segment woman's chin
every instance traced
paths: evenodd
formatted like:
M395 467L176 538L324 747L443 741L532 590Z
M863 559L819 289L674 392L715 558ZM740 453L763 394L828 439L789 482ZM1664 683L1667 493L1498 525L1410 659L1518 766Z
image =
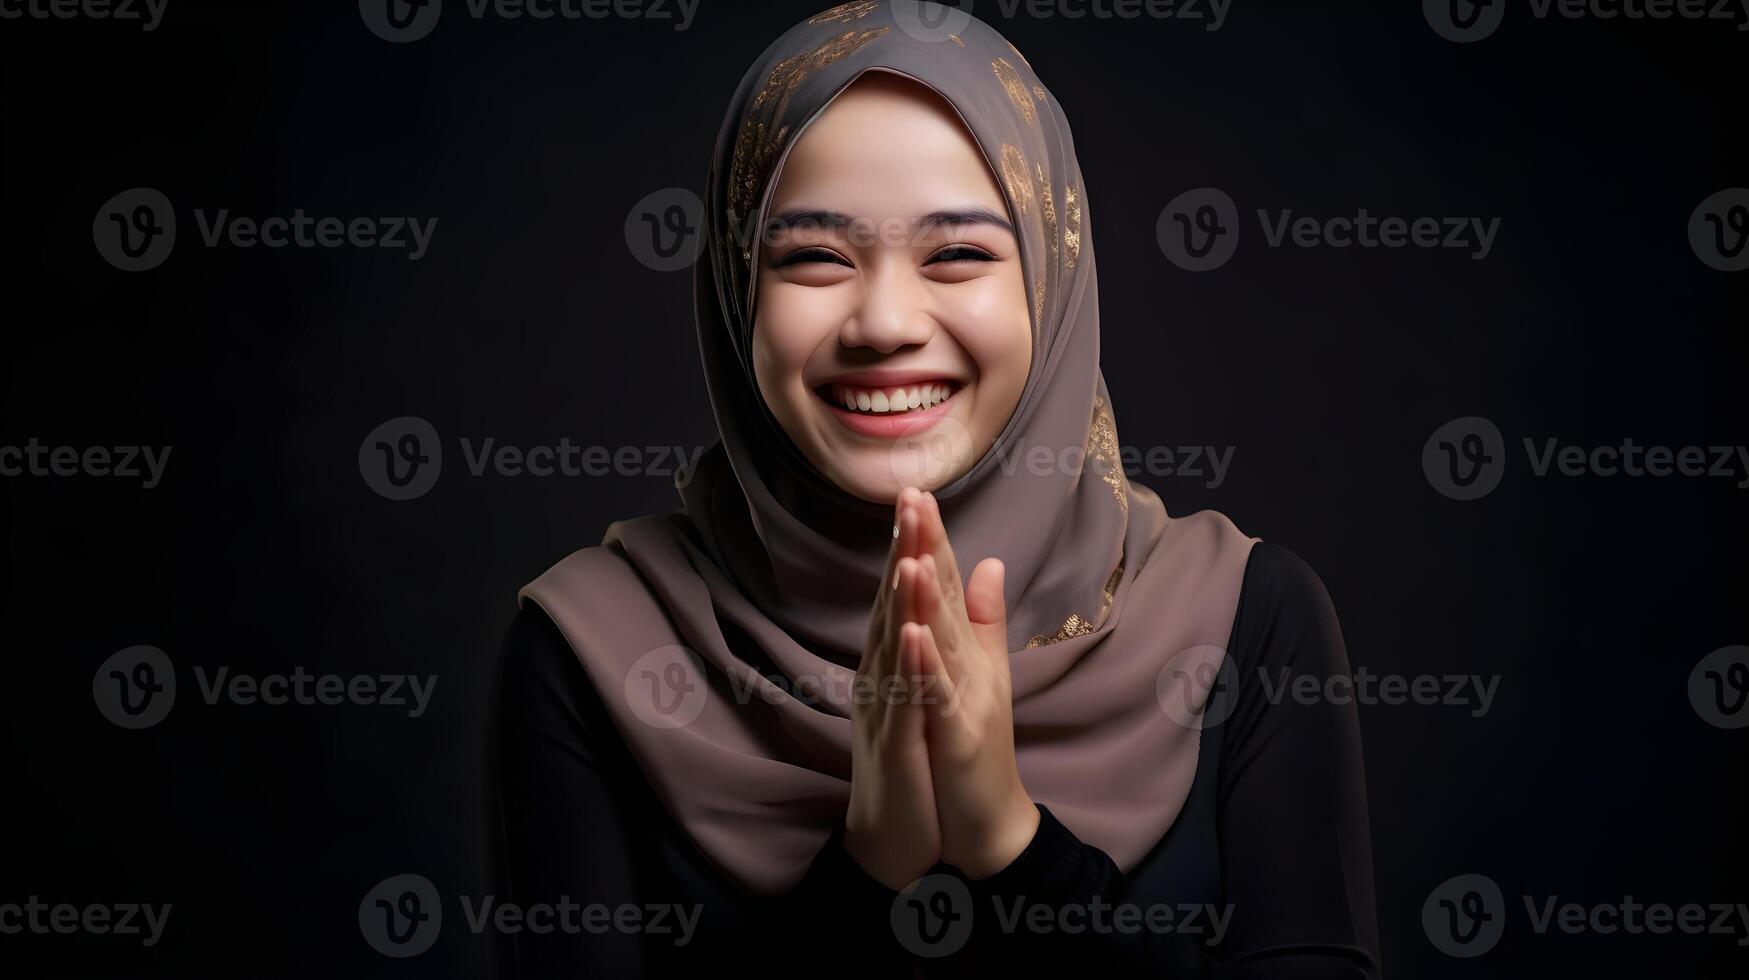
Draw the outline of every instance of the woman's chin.
M854 496L875 503L894 504L903 488L909 486L928 491L936 490L962 475L970 467L965 465L943 466L941 460L929 458L926 447L921 450L909 450L896 446L890 451L858 450L846 455L863 457L830 469L827 474L838 486Z

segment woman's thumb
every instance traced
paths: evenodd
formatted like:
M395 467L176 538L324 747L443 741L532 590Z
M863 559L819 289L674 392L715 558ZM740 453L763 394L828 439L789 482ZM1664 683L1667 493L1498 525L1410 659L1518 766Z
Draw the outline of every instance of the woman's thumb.
M974 635L985 650L1007 652L1007 622L1004 594L1005 566L999 558L991 557L983 560L975 567L967 584L965 598L967 613Z

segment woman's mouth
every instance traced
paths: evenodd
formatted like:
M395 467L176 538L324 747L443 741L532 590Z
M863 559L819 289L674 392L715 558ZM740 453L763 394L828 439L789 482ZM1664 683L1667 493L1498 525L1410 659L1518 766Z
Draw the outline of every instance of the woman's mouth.
M820 386L814 391L833 411L834 416L849 428L861 434L881 438L896 438L928 427L945 415L952 400L964 386L961 382L945 378L901 385L867 386L831 383Z

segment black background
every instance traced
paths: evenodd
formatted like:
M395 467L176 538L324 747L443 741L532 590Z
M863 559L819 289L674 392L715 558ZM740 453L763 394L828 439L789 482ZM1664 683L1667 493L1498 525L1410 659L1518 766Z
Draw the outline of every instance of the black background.
M700 190L729 92L767 42L826 3L705 1L689 31L665 22L471 19L455 0L429 38L391 45L366 30L355 3L171 3L157 31L91 20L1 20L6 338L0 444L173 446L163 485L90 477L0 477L6 543L0 713L7 740L0 901L174 903L157 947L107 936L0 935L0 968L15 976L480 976L503 966L503 944L464 929L452 896L498 891L484 764L498 646L519 586L619 518L678 506L670 478L472 476L458 443L703 446L712 435L691 320L690 272L655 273L633 259L621 230L635 202L667 186ZM1746 35L1721 22L1535 19L1515 5L1494 37L1457 45L1431 31L1418 3L1235 3L1220 31L1182 20L1010 19L976 8L1023 51L1073 123L1100 263L1105 371L1125 446L1233 446L1228 478L1146 477L1176 514L1213 506L1317 568L1340 611L1352 662L1375 673L1499 675L1493 710L1411 705L1362 707L1385 970L1390 976L1741 976L1749 955L1736 936L1534 934L1518 895L1596 902L1746 902L1744 731L1713 728L1689 704L1687 678L1701 656L1745 640L1743 478L1533 477L1521 443L1742 445L1745 278L1699 262L1685 234L1689 215L1708 194L1748 183ZM430 253L417 263L389 249L202 248L192 211L439 218ZM416 719L389 707L204 704L190 672L195 665L247 673L437 674L432 710ZM1494 251L1266 248L1254 210L1325 216L1499 216ZM438 946L415 960L379 957L359 936L358 900L385 876L424 873L450 901ZM1179 271L1155 243L1155 220L1171 197L1202 185L1225 189L1247 217L1235 258L1212 273ZM126 732L93 707L92 673L109 654L139 643L163 648L180 671L177 708L156 728ZM1437 426L1473 414L1498 424L1512 456L1499 489L1475 502L1446 499L1422 475L1422 446ZM1446 958L1422 931L1421 904L1448 877L1488 874L1509 897L1505 939L1476 961ZM116 192L156 187L177 207L179 244L157 270L118 272L93 247L92 216ZM360 476L359 443L382 421L424 417L444 440L444 475L418 500L385 500Z

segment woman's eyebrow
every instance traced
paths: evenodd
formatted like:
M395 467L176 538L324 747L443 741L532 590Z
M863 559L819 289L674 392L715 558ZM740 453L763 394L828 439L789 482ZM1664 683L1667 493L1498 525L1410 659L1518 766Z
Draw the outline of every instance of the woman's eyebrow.
M987 208L981 207L941 210L924 215L913 222L913 228L918 231L926 231L941 227L981 224L992 224L1014 235L1014 229L1006 218ZM851 225L856 219L843 213L824 209L799 209L784 212L770 219L767 224L767 234L800 226L824 228L842 228Z
M788 211L773 217L768 222L766 228L768 234L799 226L831 228L838 228L850 225L854 219L842 213L823 209L802 209Z
M1015 230L1006 218L986 208L980 207L972 207L963 209L935 211L920 218L913 224L916 229L924 231L939 227L980 224L992 224L1012 234Z

